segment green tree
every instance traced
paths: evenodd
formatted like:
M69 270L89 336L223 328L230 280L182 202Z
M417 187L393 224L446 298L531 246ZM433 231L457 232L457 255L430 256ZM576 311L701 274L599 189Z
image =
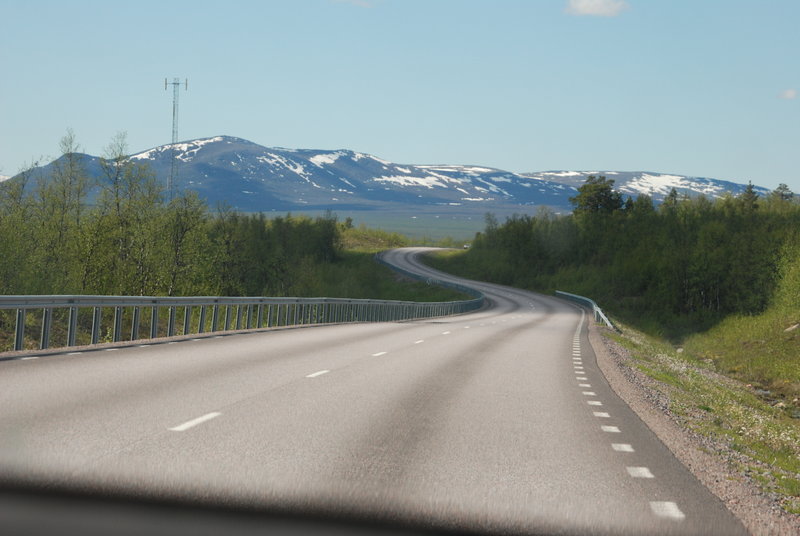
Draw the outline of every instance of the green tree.
M576 215L591 214L609 214L622 208L623 204L622 195L613 189L614 179L608 179L604 176L599 176L589 175L583 185L578 188L578 195L569 198L570 203L574 206L573 211Z

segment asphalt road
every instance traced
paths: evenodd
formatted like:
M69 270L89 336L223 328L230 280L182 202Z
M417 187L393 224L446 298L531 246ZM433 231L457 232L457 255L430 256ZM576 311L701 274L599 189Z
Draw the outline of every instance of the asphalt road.
M586 335L587 318L577 307L554 298L494 285L473 283L486 294L489 306L479 312L442 319L380 324L337 325L273 330L110 349L35 356L0 362L0 476L53 486L75 486L105 493L120 492L274 511L351 516L414 526L481 531L574 534L745 534L744 530L719 501L690 474L609 387L598 368ZM410 270L447 278L417 263L414 248L388 252L386 260Z

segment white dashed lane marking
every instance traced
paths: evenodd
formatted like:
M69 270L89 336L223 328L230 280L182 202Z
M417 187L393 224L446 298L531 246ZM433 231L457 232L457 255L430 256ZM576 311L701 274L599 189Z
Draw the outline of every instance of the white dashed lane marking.
M414 342L415 345L418 344L424 343L424 340L418 340Z
M371 355L374 357L379 357L387 354L387 352L383 351L382 352L378 352Z
M321 370L316 372L306 375L306 378L313 378L326 374L330 372L330 370Z
M684 513L679 508L676 503L667 501L651 501L650 504L651 509L655 515L662 517L680 521L686 518Z
M610 418L610 414L606 412L593 412L593 414L595 417L602 418Z
M589 405L596 406L601 406L603 405L602 402L598 401L590 400L591 401L587 401L588 406Z
M631 477L636 478L654 478L654 476L651 472L648 467L626 467L627 471Z
M169 428L169 430L178 432L182 432L205 422L215 418L222 414L218 412L212 412L174 427Z
M613 450L619 452L626 452L630 453L634 452L634 451L633 447L629 444L617 443L612 443L612 446L611 444Z
M616 426L601 426L601 428L603 432L612 433L620 433L620 429Z

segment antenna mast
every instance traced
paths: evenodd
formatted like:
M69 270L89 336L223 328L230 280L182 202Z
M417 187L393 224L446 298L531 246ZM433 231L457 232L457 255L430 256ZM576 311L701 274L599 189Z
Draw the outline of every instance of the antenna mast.
M174 197L174 187L177 180L176 151L176 145L178 141L178 120L179 98L179 89L182 84L179 78L175 77L171 83L165 78L164 86L166 92L168 85L173 85L173 110L171 152L171 167L168 182L168 194L170 202ZM188 90L188 79L184 80L185 90Z

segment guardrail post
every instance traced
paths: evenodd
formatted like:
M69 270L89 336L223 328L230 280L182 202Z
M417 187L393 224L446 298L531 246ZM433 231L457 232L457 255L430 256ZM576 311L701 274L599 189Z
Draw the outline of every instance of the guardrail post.
M76 341L77 321L78 311L77 307L70 307L69 310L68 325L67 342L67 346L70 347L75 346Z
M25 321L26 309L17 309L16 318L15 334L14 351L21 351L24 347L24 341Z
M183 331L183 335L189 335L191 328L191 312L192 306L187 304L184 308L184 318Z
M241 329L242 325L243 313L243 308L242 304L238 304L237 307L237 311L235 329L237 330Z
M152 339L157 338L158 334L158 305L154 304L151 309L151 314L150 337Z
M198 329L198 333L205 333L206 315L207 305L202 305L201 308L199 324Z
M137 340L138 336L140 321L140 309L138 306L134 306L133 311L133 316L131 334L131 340Z
M49 348L50 335L52 320L52 309L47 307L43 309L42 327L40 341L40 349L45 349Z
M175 333L176 311L176 307L172 305L169 309L168 323L167 332L167 337L172 337Z
M230 311L231 306L226 304L225 308L225 312L224 329L226 331L230 330L231 322L231 309Z
M93 311L93 315L91 337L91 344L93 345L98 344L100 336L101 327L102 311L102 307L94 307Z
M259 303L257 306L257 309L256 328L260 329L262 327L263 319L263 304Z
M112 334L112 342L120 342L122 335L122 324L123 308L120 306L116 306L114 309L113 327Z
M210 329L212 333L218 331L218 323L219 317L218 311L219 307L218 303L214 303L212 307L211 323L211 327Z

